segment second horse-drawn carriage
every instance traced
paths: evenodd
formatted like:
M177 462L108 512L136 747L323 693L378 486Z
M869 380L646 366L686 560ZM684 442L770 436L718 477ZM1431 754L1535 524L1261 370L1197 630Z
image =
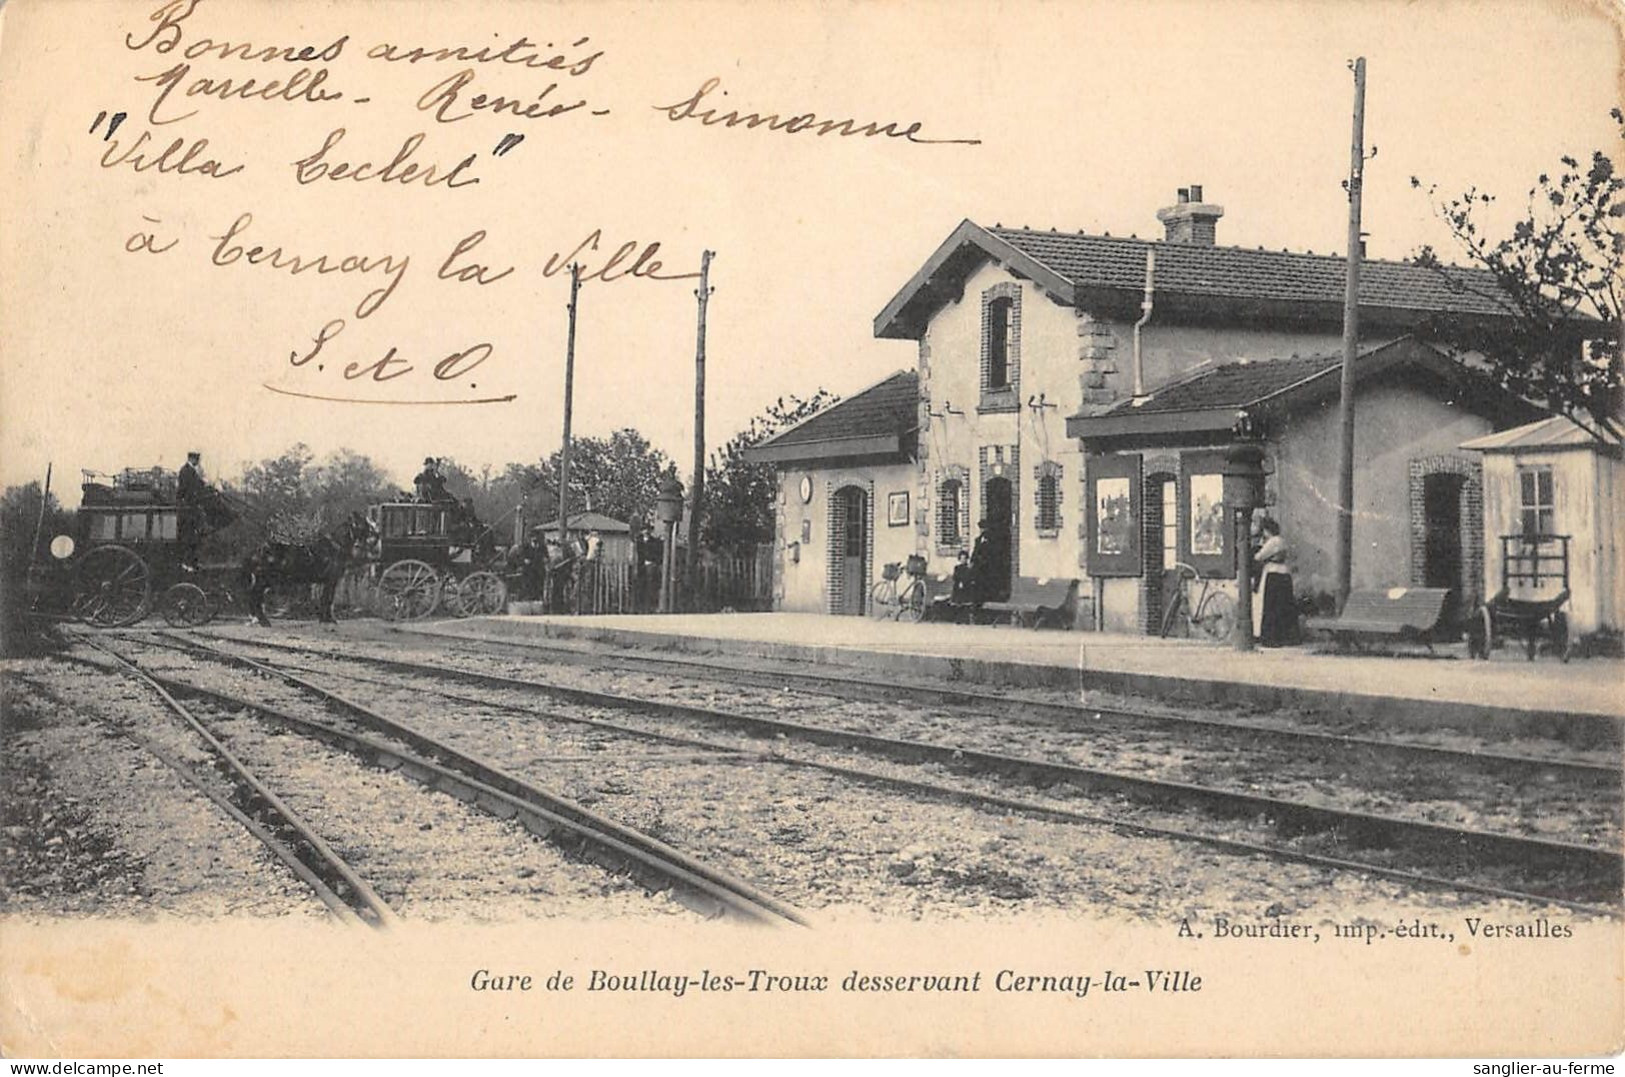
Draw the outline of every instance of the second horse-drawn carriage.
M499 614L506 605L507 587L498 570L500 561L489 527L482 526L470 508L456 502L399 501L377 504L366 513L377 532L379 547L376 576L370 588L378 615L390 620L425 619L439 610L458 616Z

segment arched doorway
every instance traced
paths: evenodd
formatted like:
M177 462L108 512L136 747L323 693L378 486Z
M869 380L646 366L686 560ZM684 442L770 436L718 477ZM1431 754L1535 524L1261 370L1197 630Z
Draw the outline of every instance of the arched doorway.
M1466 481L1465 475L1446 473L1433 473L1423 477L1423 523L1424 533L1422 583L1425 587L1451 589L1451 602L1461 602L1463 587L1462 494Z
M862 616L865 612L868 588L867 555L868 551L869 499L867 491L859 486L846 486L836 492L831 505L830 538L830 604L832 613L845 615Z
M1011 569L1013 562L1013 495L1010 480L998 476L987 479L984 495L986 528L982 540L988 545L984 554L986 569L983 585L986 589L982 597L987 601L1002 601L1008 599L1011 585Z

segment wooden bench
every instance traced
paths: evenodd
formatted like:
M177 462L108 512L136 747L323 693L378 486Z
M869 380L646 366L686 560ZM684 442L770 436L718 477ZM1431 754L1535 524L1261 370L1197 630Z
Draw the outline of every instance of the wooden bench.
M1049 627L1069 629L1073 624L1079 584L1077 579L1043 579L1028 577L1017 577L1007 600L981 603L981 611L1008 614L1012 624L1036 628Z
M1433 641L1440 632L1450 590L1445 588L1397 587L1384 590L1365 590L1352 592L1337 618L1316 618L1306 621L1306 629L1328 633L1335 641L1359 648L1362 642L1375 639L1422 643L1431 650Z

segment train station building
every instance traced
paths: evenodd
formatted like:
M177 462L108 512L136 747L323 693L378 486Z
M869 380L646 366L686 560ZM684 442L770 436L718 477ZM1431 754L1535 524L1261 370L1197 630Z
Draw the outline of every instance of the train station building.
M874 319L876 337L915 342L913 364L755 448L751 458L778 468L775 609L861 615L882 566L919 553L933 574L947 573L985 525L1007 558L1008 580L1079 580L1075 627L1146 633L1159 624L1165 570L1182 561L1222 588L1233 587L1235 550L1223 500L1222 455L1241 419L1264 439L1267 513L1279 520L1296 560L1296 591L1313 596L1333 591L1338 396L1346 260L1339 256L1221 246L1216 239L1223 210L1192 186L1157 215L1166 230L1161 241L960 223ZM1370 260L1362 264L1357 398L1354 587L1450 586L1465 605L1482 597L1485 540L1480 457L1462 443L1536 419L1541 413L1410 335L1434 315L1497 318L1488 275L1473 270Z

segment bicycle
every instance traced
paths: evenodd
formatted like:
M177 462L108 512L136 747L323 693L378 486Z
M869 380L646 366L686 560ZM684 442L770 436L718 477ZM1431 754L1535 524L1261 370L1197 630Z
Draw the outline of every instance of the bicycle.
M926 605L926 589L923 578L926 571L926 559L919 555L911 555L906 562L887 563L882 569L882 579L875 584L871 592L870 614L877 619L891 619L914 624L922 619ZM909 578L899 591L898 581L906 574Z
M1193 638L1200 634L1216 642L1230 639L1236 620L1235 601L1227 592L1213 588L1211 580L1202 577L1194 567L1183 562L1176 562L1170 571L1177 574L1178 586L1167 599L1167 606L1162 617L1160 635L1167 639L1176 624L1183 622L1185 635ZM1193 581L1200 581L1200 589L1194 599L1190 594Z

